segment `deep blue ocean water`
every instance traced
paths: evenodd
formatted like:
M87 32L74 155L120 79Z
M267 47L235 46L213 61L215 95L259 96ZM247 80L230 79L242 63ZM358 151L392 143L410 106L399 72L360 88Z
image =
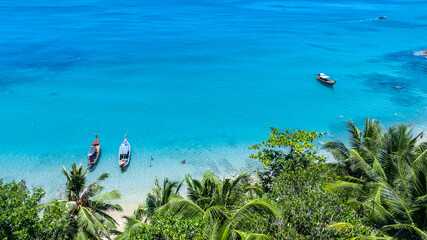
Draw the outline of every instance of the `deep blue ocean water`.
M0 174L6 180L25 179L30 186L40 186L46 189L48 198L58 197L58 188L63 188L65 180L60 171L62 166L69 167L72 162L87 164L86 154L97 132L102 148L102 156L96 168L89 176L93 179L105 171L112 174L106 182L107 189L121 189L124 201L142 200L144 195L154 184L154 176L181 179L186 172L198 176L208 168L223 176L255 162L247 158L251 153L246 147L265 139L270 126L329 132L321 141L346 137L343 121L352 119L361 125L367 115L389 124L414 121L418 130L426 126L427 58L410 55L413 51L427 49L427 1L353 1L349 0L319 1L257 1L253 0L215 1L104 1L96 0L74 1L0 1ZM134 152L128 170L121 173L116 155L125 133ZM339 80L332 89L323 85L314 78L317 72L323 72ZM386 20L377 20L382 15L388 16ZM180 163L182 159L188 160L184 166ZM151 155L153 167L148 167Z

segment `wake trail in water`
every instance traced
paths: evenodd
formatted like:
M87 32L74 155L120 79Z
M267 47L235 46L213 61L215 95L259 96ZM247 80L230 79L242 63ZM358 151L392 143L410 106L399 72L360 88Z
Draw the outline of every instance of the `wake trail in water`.
M341 24L342 23L350 23L365 22L379 20L381 19L378 18L372 18L368 19L356 20L351 20L347 21L337 22Z

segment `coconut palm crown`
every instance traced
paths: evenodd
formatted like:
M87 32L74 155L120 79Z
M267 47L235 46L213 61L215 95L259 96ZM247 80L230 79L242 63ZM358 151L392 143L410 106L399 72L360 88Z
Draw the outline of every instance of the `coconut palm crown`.
M350 203L360 210L368 213L373 223L383 230L385 236L397 239L427 239L427 176L427 143L416 143L422 133L415 135L412 128L402 124L394 126L384 132L377 121L367 119L364 133L357 129L352 122L347 122L351 138L350 142L351 148L347 148L341 142L333 142L325 144L326 148L332 153L347 171L344 175L344 180L338 181L328 186L327 190L347 195L350 199ZM339 230L343 226L347 227L347 223L337 223L330 226Z
M103 188L98 184L109 176L106 172L96 179L93 183L86 185L88 169L84 169L81 163L78 167L74 162L69 173L63 166L63 173L68 181L66 182L65 199L59 200L54 200L42 206L46 208L53 206L60 206L64 211L64 216L70 221L70 228L71 238L76 239L111 239L110 231L116 229L117 222L105 212L109 211L123 211L120 205L109 202L109 200L115 200L120 198L120 192L115 190L105 193L101 193Z
M183 181L179 182L175 181L169 181L168 177L164 179L162 186L160 186L157 177L155 180L155 186L152 191L152 192L147 195L146 202L144 205L140 205L134 212L132 216L123 216L126 220L125 228L123 232L116 232L121 235L116 238L117 240L124 239L128 239L132 237L138 230L139 226L148 226L147 222L156 212L161 211L169 202L183 198L178 193L182 185Z
M256 218L261 216L274 218L279 215L278 210L273 206L263 199L256 199L249 202L239 208L232 210L223 205L212 205L205 210L201 208L196 204L189 200L184 199L172 202L167 205L171 208L167 209L174 214L187 218L203 217L203 220L206 224L206 229L204 230L206 239L211 240L249 239L271 239L268 235L246 232L250 229L250 225Z

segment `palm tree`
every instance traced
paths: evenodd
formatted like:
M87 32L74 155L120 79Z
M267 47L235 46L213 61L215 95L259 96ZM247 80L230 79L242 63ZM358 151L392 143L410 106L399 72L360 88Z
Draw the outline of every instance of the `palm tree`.
M69 173L63 166L63 172L67 180L66 184L65 199L63 200L54 200L43 206L43 207L47 208L56 206L61 208L68 213L67 214L70 224L72 234L71 238L82 239L100 239L104 238L111 239L110 235L110 231L116 229L117 222L105 212L110 211L123 211L120 205L108 202L110 200L115 200L120 198L120 193L116 190L109 192L100 194L103 188L99 184L99 182L104 180L109 176L106 172L92 183L86 186L86 177L88 169L83 170L83 165L81 164L77 167L75 163L73 163Z
M149 226L147 222L155 213L161 215L171 209L171 206L175 206L186 202L191 203L203 211L211 213L213 217L217 217L224 216L221 218L225 221L226 211L234 210L239 197L243 197L240 193L248 191L253 191L259 194L260 192L259 186L251 186L247 181L249 175L243 174L239 175L237 178L220 180L209 170L204 173L202 180L193 179L190 175L186 175L185 179L188 185L188 195L190 200L183 199L178 193L183 182L170 182L166 177L161 188L156 178L155 187L152 192L147 197L146 204L141 206L134 212L133 216L125 216L126 224L125 229L117 239L128 239L136 233L141 226ZM238 236L235 234L242 234L241 236L251 237L248 239L256 239L257 234L247 234L240 231L230 231L234 229L228 229L232 236ZM219 232L218 228L215 232Z
M351 164L347 161L350 157L350 151L353 150L358 152L362 156L371 164L373 160L373 157L377 155L381 151L380 146L382 145L383 135L384 135L383 128L381 124L378 120L366 118L365 123L365 127L363 131L359 130L353 121L345 121L348 133L349 131L350 139L349 137L350 148L347 148L343 142L339 141L334 141L328 142L323 145L323 148L330 152L333 156L338 162L338 165L344 167L339 169L352 176L360 177L360 172L354 171L350 166Z
M122 234L116 230L116 234L120 234L121 235L115 239L128 239L133 236L139 227L144 226L149 226L147 222L155 213L159 211L170 202L182 198L178 193L182 185L183 181L179 182L175 181L170 182L168 178L164 178L162 187L158 184L158 180L156 177L155 182L155 186L151 194L150 192L147 196L145 205L141 205L134 211L133 216L123 216L126 220L125 228Z
M416 158L420 153L420 148L423 144L417 146L417 140L421 134L414 136L413 129L401 124L394 126L383 132L375 131L369 131L376 132L374 137L365 137L362 139L370 139L372 140L361 140L360 144L355 144L358 140L352 136L350 141L354 147L351 149L346 148L342 143L336 142L325 143L325 148L336 156L339 164L343 164L345 170L344 177L348 182L363 183L363 186L372 187L372 183L376 183L377 177L368 169L379 165L383 169L387 182L390 186L394 187L396 183L396 177L400 177L397 172L396 165L399 159L404 159L409 162ZM372 127L372 120L367 120L367 127L364 129L382 129L374 123L376 127ZM348 122L350 125L349 129L357 129L352 122ZM368 188L362 191L367 195ZM341 143L346 150L342 147L337 148ZM375 144L372 139L377 139ZM346 155L338 153L342 153L346 152Z
M394 166L399 177L395 179L394 186L390 185L384 170L377 160L374 166L365 165L363 169L366 174L371 176L374 180L368 183L340 182L329 187L329 190L341 193L351 193L350 196L358 196L361 201L357 203L370 214L369 217L376 225L382 229L384 234L396 239L427 239L427 214L427 195L426 182L427 162L425 156L427 148L424 148L423 154L411 163L403 159L398 159ZM341 226L349 223L337 223L330 226L339 230Z
M381 228L385 234L395 238L412 239L427 239L427 186L426 172L427 168L427 143L417 144L417 140L421 133L414 136L412 129L404 125L396 125L384 132L376 133L378 136L374 138L376 142L371 141L368 145L363 139L360 145L353 144L360 147L348 150L347 158L343 160L349 170L345 181L339 181L329 186L327 190L346 194L354 205L368 212L371 220ZM347 223L339 223L332 226L342 226ZM338 151L338 148L330 148L334 151Z
M230 206L235 206L237 202L241 200L243 195L244 194L251 189L249 182L248 184L249 175L245 174L241 174L234 179L225 178L218 183L214 193L212 204L222 205L232 207Z
M259 195L261 189L249 184L249 175L245 174L241 174L234 179L224 178L226 179L221 180L208 169L203 175L202 180L193 179L190 174L185 176L185 180L188 186L187 189L187 195L189 199L205 210L213 205L233 206L241 199L242 195L249 191L253 191Z
M151 194L150 192L147 196L145 205L140 206L136 211L135 217L139 219L143 219L143 216L148 216L146 217L152 216L155 212L157 210L164 206L174 199L179 199L183 198L179 195L179 191L182 185L183 181L179 182L175 181L171 181L170 182L168 178L164 178L163 182L162 187L158 184L158 180L156 177L155 182L155 186Z
M185 180L187 184L187 196L189 199L205 209L209 206L212 200L217 183L219 179L211 170L207 170L203 175L201 180L193 179L190 174L185 175Z
M191 218L201 216L206 223L205 235L208 240L218 240L241 239L270 239L267 235L245 232L246 229L249 229L255 217L261 216L272 217L278 217L278 212L275 207L274 207L262 199L257 199L253 200L236 210L232 210L223 205L214 205L209 207L205 210L190 200L183 199L181 200L175 201L168 204L168 210L175 214L182 216L186 218Z

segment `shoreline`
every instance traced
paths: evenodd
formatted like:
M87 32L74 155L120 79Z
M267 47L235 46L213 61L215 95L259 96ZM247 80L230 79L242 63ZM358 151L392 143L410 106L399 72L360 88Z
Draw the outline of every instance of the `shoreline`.
M147 194L151 191L154 186L154 177L152 180L152 187L144 189L144 194L139 197L132 198L128 196L117 201L123 208L123 212L110 212L111 216L117 221L118 225L118 230L122 230L124 226L125 222L124 216L131 216L137 208L139 204L143 204L145 200ZM343 142L348 146L348 141L347 130L343 133L337 135L340 137L332 137L328 134L317 140L315 144L316 150L318 154L324 156L327 162L330 161L334 161L333 157L325 150L321 149L322 143L329 141L339 140ZM423 127L419 125L414 125L414 134L418 133L423 130ZM218 176L222 177L228 177L236 173L237 169L234 170L236 171L225 173ZM185 198L185 184L181 191L181 195ZM364 125L360 126L359 124L358 128L363 130ZM192 175L196 177L201 177L201 174L198 175ZM418 143L424 142L421 139ZM250 150L248 150L248 157L250 153ZM163 180L159 178L159 182ZM243 169L249 169L248 168L241 168ZM207 170L208 168L204 169Z
M122 206L124 212L111 212L111 216L119 223L118 228L123 227L124 221L123 216L130 216L137 207L144 202L147 194L151 191L154 186L154 180L157 175L160 182L166 177L174 181L181 181L185 174L190 174L196 178L200 178L205 170L210 169L214 171L218 176L223 177L233 175L238 169L248 169L250 165L254 166L260 163L255 160L248 158L252 151L248 149L249 144L231 145L222 144L220 147L212 147L208 149L199 149L195 147L178 149L171 153L166 152L162 154L157 150L153 160L144 159L140 159L140 152L131 161L129 169L125 172L121 172L116 164L106 164L109 162L116 163L116 155L104 154L101 158L99 164L93 171L88 174L88 184L101 174L105 172L110 173L110 177L105 181L100 184L105 187L104 191L119 190L122 195L121 199L115 202ZM24 173L28 177L24 179L30 187L37 186L42 187L46 192L44 199L46 202L59 197L59 193L58 188L63 189L65 180L61 172L61 167L65 166L68 171L71 161L78 163L79 155L68 159L69 163L52 163L42 168L40 163L36 164L34 163L42 160L37 157L30 159L32 164L30 169L25 168L19 169L20 174ZM320 149L320 143L330 141L339 140L348 145L348 136L343 123L340 127L343 130L338 133L334 131L334 138L329 133L316 141L317 153L326 157L327 161L332 159L325 150ZM187 159L187 164L181 164L179 156L185 155L189 155L193 151L192 157ZM414 128L415 133L425 129L425 125L415 123ZM5 178L8 182L9 178L16 180L20 180L22 178L13 178L14 172L9 172L9 176ZM148 167L149 160L153 162L153 167ZM358 128L363 129L364 125L357 123ZM38 184L34 179L43 182L43 185ZM181 191L185 193L185 184ZM11 153L5 156L13 156ZM169 153L172 157L168 158ZM36 168L38 171L31 170ZM263 137L267 137L267 133Z

